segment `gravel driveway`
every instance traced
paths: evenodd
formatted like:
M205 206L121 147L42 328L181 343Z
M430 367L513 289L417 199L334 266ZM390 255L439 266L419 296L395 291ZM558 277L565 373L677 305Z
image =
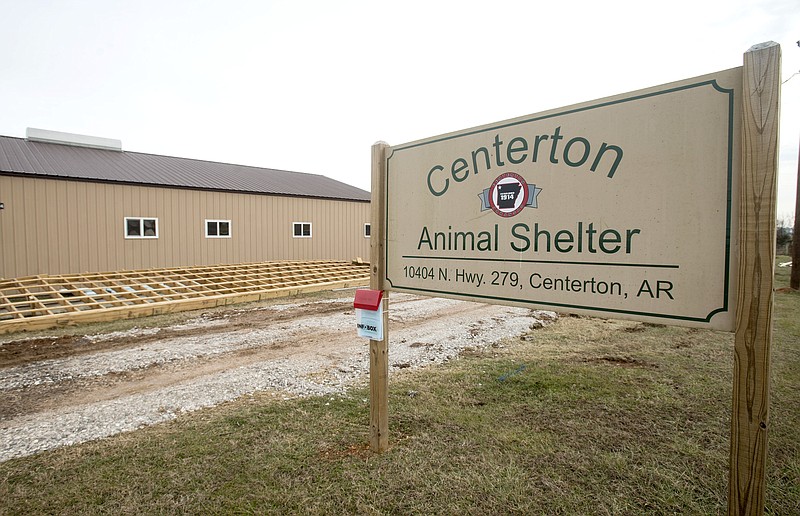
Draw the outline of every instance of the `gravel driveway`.
M177 414L212 406L257 391L269 391L279 398L345 393L348 387L368 379L369 357L368 340L356 337L352 290L335 297L205 313L178 325L75 337L1 342L0 352L0 461L108 436L173 419ZM529 328L554 319L556 314L525 309L392 293L390 307L389 372L451 360L466 348L481 348L527 332ZM7 357L21 352L13 361Z

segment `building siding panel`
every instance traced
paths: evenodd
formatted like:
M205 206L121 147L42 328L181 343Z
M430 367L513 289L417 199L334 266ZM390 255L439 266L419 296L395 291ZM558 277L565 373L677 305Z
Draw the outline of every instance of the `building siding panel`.
M0 277L16 277L40 274L53 274L232 263L244 263L277 260L307 260L311 259L348 260L369 255L369 240L363 237L363 224L369 221L369 203L329 199L285 197L267 195L109 184L13 176L0 176L0 200L7 206L0 213ZM124 239L124 217L158 217L159 239ZM232 238L209 239L205 237L205 219L231 220ZM292 222L311 222L312 238L292 238Z

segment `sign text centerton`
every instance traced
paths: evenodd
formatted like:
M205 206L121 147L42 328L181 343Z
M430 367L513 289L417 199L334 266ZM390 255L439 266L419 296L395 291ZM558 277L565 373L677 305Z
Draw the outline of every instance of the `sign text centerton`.
M732 330L735 316L736 201L738 193L739 118L738 95L742 81L741 67L680 82L391 147L387 152L386 273L389 289L578 313Z

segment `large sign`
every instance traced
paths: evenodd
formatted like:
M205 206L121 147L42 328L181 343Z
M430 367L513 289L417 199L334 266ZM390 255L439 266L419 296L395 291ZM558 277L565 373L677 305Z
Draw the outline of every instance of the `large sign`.
M577 313L728 330L734 329L737 270L737 204L739 184L741 67L692 79L391 147L387 152L386 279L393 290Z

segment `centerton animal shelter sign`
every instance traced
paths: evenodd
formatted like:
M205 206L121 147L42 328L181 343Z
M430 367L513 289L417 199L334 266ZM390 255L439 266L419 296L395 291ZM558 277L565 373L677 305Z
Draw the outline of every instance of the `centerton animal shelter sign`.
M780 114L781 46L769 41L752 47L743 56L743 67L396 146L377 141L372 148L371 290L385 291L382 340L370 340L370 445L375 452L388 449L388 327L389 293L393 290L578 313L734 331L734 350L728 514L763 514L769 415L770 350L773 318L778 129Z
M742 68L735 69L387 148L386 157L386 275L387 289L479 301L551 309L565 312L733 330L735 321L738 205Z

